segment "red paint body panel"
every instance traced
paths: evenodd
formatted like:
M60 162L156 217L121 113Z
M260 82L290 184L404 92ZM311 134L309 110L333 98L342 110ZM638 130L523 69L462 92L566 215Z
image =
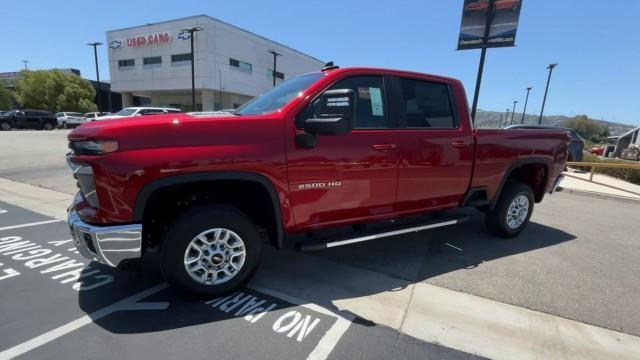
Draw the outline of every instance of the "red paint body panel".
M555 130L529 130L523 131L519 129L480 129L474 131L476 140L476 158L471 186L475 187L486 186L488 190L488 197L494 197L505 175L512 165L518 161L525 161L533 158L546 160L551 166L547 179L546 190L550 191L554 181L563 171L567 155L567 145L569 141L568 133Z
M548 177L549 188L562 170L566 159L568 135L560 131L540 130L472 130L464 89L459 81L444 77L392 70L365 68L350 68L331 71L276 112L258 116L194 117L184 114L172 114L101 121L86 123L69 134L69 140L118 140L118 152L100 156L72 156L75 162L89 164L93 169L100 206L96 209L89 206L81 195L74 200L74 207L84 221L96 224L126 223L134 221L134 205L143 187L155 180L177 175L207 172L246 172L263 175L273 186L281 203L282 222L285 232L301 231L315 228L368 221L455 207L459 205L470 186L487 188L491 196L496 193L504 176L515 161L534 157L546 160L553 164ZM450 86L460 124L458 129L404 129L354 130L344 135L320 136L314 149L303 149L295 144L295 135L304 131L295 127L295 117L308 103L338 80L353 75L372 75L406 77L446 83Z

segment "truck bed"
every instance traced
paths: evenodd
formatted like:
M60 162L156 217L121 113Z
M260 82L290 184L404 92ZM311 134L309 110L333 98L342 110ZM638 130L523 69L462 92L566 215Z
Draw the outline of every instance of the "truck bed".
M567 148L570 138L566 131L553 129L474 129L475 155L474 170L470 187L486 187L488 198L493 198L505 175L510 168L529 162L542 160L547 164L549 171L545 192L549 191L553 185L553 181L563 170L565 161L567 157Z

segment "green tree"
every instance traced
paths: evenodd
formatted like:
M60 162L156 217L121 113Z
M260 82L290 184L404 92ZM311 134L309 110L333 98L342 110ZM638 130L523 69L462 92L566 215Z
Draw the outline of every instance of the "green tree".
M8 110L12 108L12 100L11 102L12 95L10 90L6 88L5 88L3 84L0 84L0 110Z
M604 138L609 137L609 131L608 127L595 121L591 119L586 115L579 115L566 121L563 125L574 130L584 138L589 141L595 143L603 142Z
M48 70L30 71L26 70L22 72L22 79L16 83L16 91L17 99L25 108L44 109L56 112L63 111L69 111L86 112L97 111L97 107L94 102L95 90L90 82L81 78L73 73L68 73L56 69Z

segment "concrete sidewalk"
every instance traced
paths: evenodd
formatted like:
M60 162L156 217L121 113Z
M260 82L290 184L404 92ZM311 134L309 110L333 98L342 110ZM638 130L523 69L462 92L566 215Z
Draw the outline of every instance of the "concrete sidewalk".
M604 174L594 174L593 182L588 181L591 173L570 169L564 173L565 177L560 186L565 190L573 191L581 193L604 196L609 196L623 199L636 200L640 200L640 185L636 185Z
M364 326L383 325L423 341L495 359L602 359L606 358L627 359L640 359L640 337L579 322L428 284L404 280L378 272L354 267L318 257L296 252L266 248L262 266L253 284L316 304L353 314L361 318L355 322ZM51 216L62 218L70 199L70 195L0 178L0 199Z

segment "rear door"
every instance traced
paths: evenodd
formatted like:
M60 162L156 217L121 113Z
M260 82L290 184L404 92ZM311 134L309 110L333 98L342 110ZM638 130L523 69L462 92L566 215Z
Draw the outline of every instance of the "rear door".
M37 111L31 111L27 110L26 112L25 110L25 116L23 119L23 126L21 127L27 128L36 129L40 128L41 118L41 113Z
M398 211L409 211L444 208L459 205L469 185L474 157L472 133L468 119L460 119L457 109L462 106L466 106L466 100L454 98L453 85L442 80L426 78L396 77L393 84L400 95L400 119L398 141L399 146Z
M351 76L337 81L328 90L349 89L354 90L356 111L353 131L344 135L318 135L317 146L309 150L294 145L288 150L287 157L291 205L296 223L296 227L302 228L314 225L361 221L392 213L395 200L397 180L397 152L396 131L391 127L382 76ZM299 114L296 119L297 132L301 132L305 119L313 116L315 102L311 101L310 105Z

